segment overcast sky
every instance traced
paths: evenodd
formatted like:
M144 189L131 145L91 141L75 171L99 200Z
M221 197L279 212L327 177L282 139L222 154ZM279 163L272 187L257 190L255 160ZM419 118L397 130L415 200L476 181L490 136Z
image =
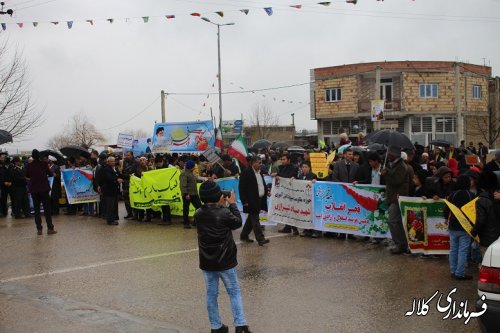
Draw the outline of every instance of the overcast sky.
M50 137L64 127L72 115L82 112L105 133L109 143L116 143L117 134L133 127L152 132L155 120L161 121L160 90L170 93L204 93L200 96L168 95L166 122L189 121L210 119L210 108L218 116L218 96L213 94L207 99L206 92L217 93L217 27L189 14L197 12L217 23L235 22L233 26L221 27L222 91L238 91L281 87L309 82L310 69L362 62L401 60L455 60L492 66L494 75L500 75L500 0L360 0L354 5L338 0L327 7L319 5L317 1L244 1L232 0L184 1L164 0L7 0L4 9L11 8L15 10L13 18L2 14L0 22L7 23L7 29L0 36L6 37L23 51L31 81L31 92L39 108L45 108L46 121L25 139L3 147L14 153L19 149L43 148ZM251 112L256 103L264 103L280 117L280 124L291 124L294 112L297 129L316 129L316 122L310 119L308 84L290 88L223 96L223 120L237 119ZM268 17L263 7L273 7L273 15ZM72 29L68 29L66 21L74 21ZM301 10L288 6L303 4ZM217 15L215 11L224 11L224 18ZM144 23L142 16L149 16L149 23ZM175 15L174 19L167 20L164 15ZM247 16L240 9L250 9ZM39 22L38 27L33 27L33 21ZM24 22L23 29L15 24ZM114 18L111 25L107 18ZM93 20L93 26L85 20Z

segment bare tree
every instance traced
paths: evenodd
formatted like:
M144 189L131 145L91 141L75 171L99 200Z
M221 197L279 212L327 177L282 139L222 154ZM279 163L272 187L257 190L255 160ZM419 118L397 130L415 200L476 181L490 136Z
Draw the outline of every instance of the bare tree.
M105 140L105 136L91 123L85 115L80 113L80 114L75 115L70 119L68 124L64 130L51 138L47 143L48 147L56 150L68 145L77 145L87 149L97 144L101 143Z
M496 142L500 137L500 119L494 111L492 107L489 107L489 117L474 117L476 124L479 129L489 129L480 131L481 135L488 144L489 148L495 147Z
M126 129L122 131L122 133L131 134L133 135L135 139L142 138L148 138L152 136L152 130L150 131L149 132L141 128L142 129Z
M11 133L13 137L20 138L28 134L28 131L41 125L44 121L43 114L43 110L38 110L33 103L30 94L30 86L27 77L27 69L21 52L17 48L12 50L9 41L3 40L0 45L0 128Z
M256 103L253 108L251 113L249 114L248 121L248 125L255 127L259 137L259 139L268 139L274 127L278 125L279 121L279 116L272 112L272 110L264 103Z

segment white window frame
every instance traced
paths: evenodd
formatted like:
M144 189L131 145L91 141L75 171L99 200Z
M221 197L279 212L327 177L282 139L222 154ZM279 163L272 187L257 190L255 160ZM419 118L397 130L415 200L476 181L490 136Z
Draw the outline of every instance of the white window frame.
M481 93L482 93L481 89L481 85L473 85L472 88L472 98L475 99L481 99Z
M419 97L422 98L438 98L439 96L439 84L435 83L421 83L419 86ZM422 95L422 87L424 87L424 95ZM428 94L428 88L430 88L430 94ZM433 92L435 91L436 95L434 96L433 97Z
M342 93L341 88L330 88L325 90L325 101L329 103L340 102L342 99Z

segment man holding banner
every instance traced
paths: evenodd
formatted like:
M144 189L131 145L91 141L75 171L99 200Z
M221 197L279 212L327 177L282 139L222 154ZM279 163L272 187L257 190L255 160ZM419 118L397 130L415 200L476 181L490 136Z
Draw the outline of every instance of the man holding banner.
M117 210L117 204L119 189L119 184L123 183L123 179L118 177L118 175L115 169L115 158L111 156L106 159L106 165L102 169L99 181L100 181L98 189L101 194L103 195L105 203L106 220L108 225L118 225L118 222L114 220L118 213Z
M249 162L251 167L244 170L240 178L238 190L243 207L243 212L248 214L248 215L239 238L246 242L254 242L249 237L250 232L253 230L256 240L260 246L269 243L269 239L266 239L262 231L259 218L259 214L261 210L267 211L267 199L268 191L263 176L260 172L262 162L259 156L255 155L251 157Z
M403 226L402 217L398 201L398 196L408 196L409 192L409 175L406 164L401 157L401 147L391 146L388 152L388 158L390 162L389 167L385 166L381 173L382 176L385 176L386 182L386 201L389 206L388 211L388 222L391 235L396 246L390 250L391 254L398 254L409 253L408 244Z

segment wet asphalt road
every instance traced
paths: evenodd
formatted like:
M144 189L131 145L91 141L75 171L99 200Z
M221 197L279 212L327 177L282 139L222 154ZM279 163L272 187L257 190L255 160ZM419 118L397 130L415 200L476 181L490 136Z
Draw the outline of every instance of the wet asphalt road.
M59 234L38 236L32 219L14 220L9 217L0 219L0 333L54 332L108 332L112 333L131 332L210 332L205 306L205 292L202 275L199 269L195 229L185 230L177 219L173 226L160 226L154 223L121 220L119 226L106 226L103 220L91 217L60 215L54 221ZM458 291L451 296L458 302L468 300L470 312L476 299L477 281L453 281L449 275L447 257L439 259L423 259L413 256L391 256L385 247L351 240L311 239L279 234L276 227L267 227L266 234L272 242L264 247L254 244L238 244L239 274L247 320L253 332L479 332L476 319L464 326L464 319L442 320L444 314L437 312L435 300L431 302L427 316L404 316L411 309L414 298L430 297L438 290L446 296L455 286ZM219 305L223 321L231 327L232 322L228 298L221 283ZM239 239L237 230L234 239Z

